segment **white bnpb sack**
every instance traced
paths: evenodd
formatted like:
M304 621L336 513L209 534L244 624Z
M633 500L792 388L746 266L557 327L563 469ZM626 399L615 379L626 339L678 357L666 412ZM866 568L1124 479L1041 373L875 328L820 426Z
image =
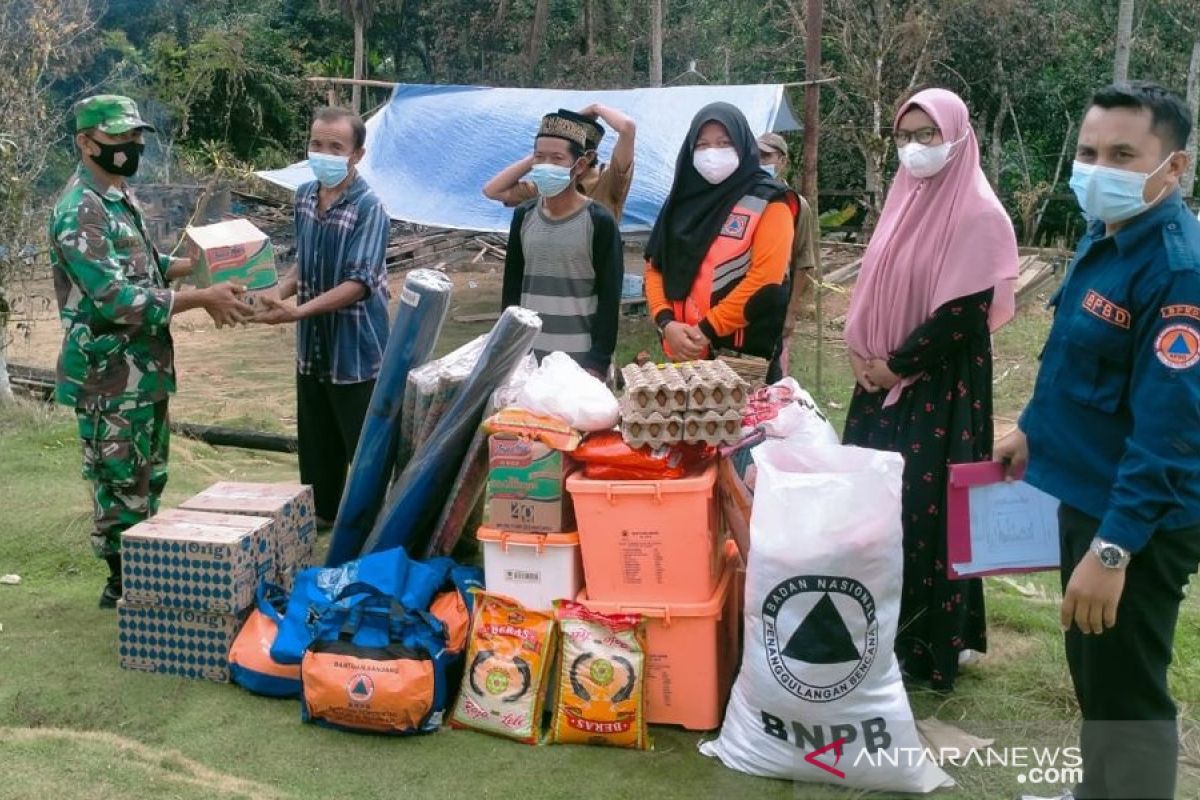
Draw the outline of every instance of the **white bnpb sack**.
M755 775L884 791L927 792L954 783L939 767L919 756L922 748L893 649L899 613L903 566L900 498L903 462L898 454L844 446L797 447L786 441L768 441L753 450L759 476L750 525L751 546L745 594L745 649L740 673L733 689L719 739L701 745L701 752L720 758L727 767Z

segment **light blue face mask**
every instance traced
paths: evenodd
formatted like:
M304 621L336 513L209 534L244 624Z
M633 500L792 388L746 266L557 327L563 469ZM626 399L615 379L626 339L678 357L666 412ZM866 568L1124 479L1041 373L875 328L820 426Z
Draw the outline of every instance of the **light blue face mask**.
M310 168L320 183L327 188L339 185L347 176L349 172L349 157L310 152L308 154L308 161Z
M773 178L777 177L777 164L760 164L761 168L770 176Z
M528 174L528 179L537 187L539 194L543 197L553 197L563 192L571 183L571 170L567 167L551 164L535 164Z
M1168 159L1151 173L1142 173L1074 161L1070 185L1086 217L1099 220L1111 224L1125 221L1142 213L1157 201L1161 195L1148 201L1143 198L1147 180L1167 163Z

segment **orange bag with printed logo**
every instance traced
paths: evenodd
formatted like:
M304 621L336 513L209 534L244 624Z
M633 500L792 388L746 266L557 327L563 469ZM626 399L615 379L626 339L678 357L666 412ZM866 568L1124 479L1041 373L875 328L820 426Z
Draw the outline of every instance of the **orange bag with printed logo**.
M553 615L527 609L512 599L473 589L475 599L471 635L461 689L450 719L452 727L471 729L506 737L528 744L537 744L540 738L545 686L554 652L555 621Z
M594 612L573 601L556 601L555 606L560 628L560 645L558 697L551 730L551 740L555 743L594 744L636 749L652 749L645 714L645 629L641 616L634 614L608 615Z

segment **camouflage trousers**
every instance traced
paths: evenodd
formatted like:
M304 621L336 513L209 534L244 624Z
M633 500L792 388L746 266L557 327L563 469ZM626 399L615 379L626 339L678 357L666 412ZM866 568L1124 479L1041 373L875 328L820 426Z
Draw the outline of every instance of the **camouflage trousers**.
M102 557L119 554L122 532L155 514L168 477L169 433L167 400L121 411L103 412L76 409L83 454L82 476L93 486L93 526L91 544L97 556Z

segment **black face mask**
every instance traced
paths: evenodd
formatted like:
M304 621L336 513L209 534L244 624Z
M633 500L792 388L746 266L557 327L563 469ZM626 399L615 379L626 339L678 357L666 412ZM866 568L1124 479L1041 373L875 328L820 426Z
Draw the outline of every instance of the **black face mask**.
M111 174L126 177L134 176L138 169L141 155L144 151L144 144L136 141L131 141L116 145L108 144L91 139L101 150L100 155L92 156L92 160L105 171ZM118 159L118 155L123 155L124 159Z

